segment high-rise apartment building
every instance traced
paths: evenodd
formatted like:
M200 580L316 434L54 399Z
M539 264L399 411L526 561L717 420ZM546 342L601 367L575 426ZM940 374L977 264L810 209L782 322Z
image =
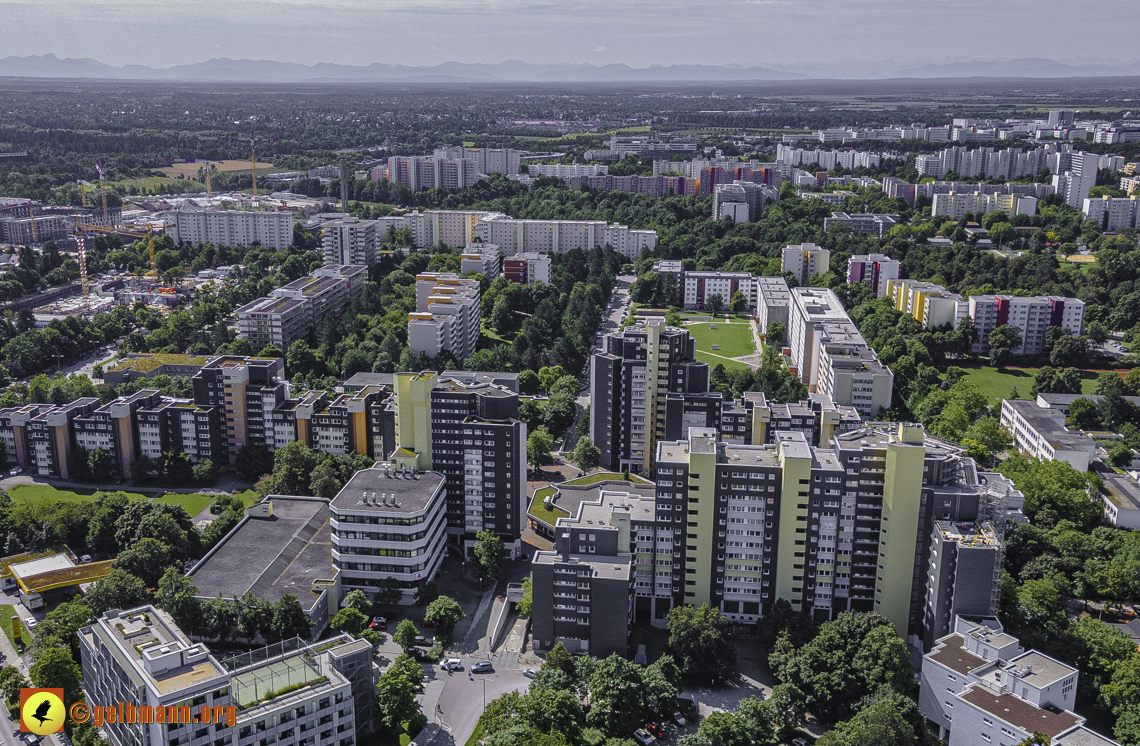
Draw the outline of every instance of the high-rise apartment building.
M460 270L461 274L483 274L490 282L500 274L501 258L498 246L486 246L479 244L469 244L461 257Z
M464 279L453 273L424 273L417 276L416 287L417 311L408 315L408 344L412 350L426 354L430 358L435 358L446 349L459 362L474 354L480 331L481 297L480 283L476 280Z
M281 358L253 358L238 356L220 356L208 362L191 380L196 404L220 408L224 412L226 440L221 446L225 451L231 464L239 449L246 445L266 445L266 428L272 421L271 412L288 397L288 383L283 380L284 362Z
M888 281L898 279L900 275L901 267L900 262L882 254L875 253L866 255L854 255L849 259L847 278L848 285L861 282L869 284L878 299L886 294Z
M1008 324L1017 329L1021 338L1021 345L1013 350L1014 354L1034 355L1039 354L1045 349L1045 335L1050 327L1062 327L1076 337L1083 333L1084 302L1078 299L1055 296L1040 296L1026 297L1002 295L977 295L969 297L969 316L973 321L976 337L971 351L978 355L989 350L988 336L995 328Z
M1120 231L1136 227L1138 218L1140 214L1140 197L1134 195L1123 198L1114 198L1106 196L1099 199L1084 199L1082 212L1086 220L1094 221L1102 231Z
M324 254L324 264L329 265L362 265L370 268L377 263L377 220L363 220L352 216L323 223L321 227L321 235Z
M782 272L793 274L800 285L807 285L812 276L826 274L829 267L830 251L811 243L804 244L787 246L782 249Z
M1011 217L1015 215L1035 215L1037 208L1037 197L1020 194L988 194L979 192L965 193L957 193L952 192L934 194L931 214L960 220L967 214L971 214L978 218L989 212L1000 211Z
M433 156L390 156L388 162L385 177L387 181L405 186L414 191L429 189L456 189L472 186L484 176L478 173L474 160L455 159ZM378 176L381 169L376 169L373 176Z
M447 534L460 546L471 546L478 531L489 530L499 535L516 557L521 553L520 539L526 500L527 426L518 419L517 377L513 388L486 380L488 373L476 378L426 372L394 374L395 399L394 404L395 455L413 460L419 469L430 469L443 475L447 485Z
M681 364L694 359L695 342L685 329L666 326L664 319L647 319L644 323L607 336L604 341L606 351L592 356L590 440L601 450L601 466L616 471L626 470L648 472L652 469L656 441L665 435L665 399L675 377L684 380Z
M772 323L779 323L784 325L786 331L789 319L790 293L786 280L782 277L756 277L757 297L756 314L759 330L764 334Z
M551 261L549 256L533 252L519 253L503 258L503 275L510 281L522 284L527 284L538 282L549 284L551 276Z
M850 214L845 212L834 212L824 220L824 231L829 232L833 226L840 226L854 233L870 234L881 238L899 222L899 215L895 214L863 213Z
M210 243L223 246L248 246L256 243L283 252L293 241L293 216L291 212L204 209L185 206L169 213L166 231L176 243L189 243L193 244Z
M520 173L520 162L523 151L512 149L453 147L437 148L432 155L452 160L467 160L472 162L476 173L481 174L495 174L514 175Z
M324 265L311 274L293 281L272 291L270 296L256 300L236 310L240 338L249 339L254 349L261 350L266 344L273 344L285 352L294 341L307 337L320 318L337 317L346 305L363 292L368 276L368 267L364 265Z
M787 334L788 346L791 351L791 361L802 381L810 387L815 385L818 373L818 337L824 323L850 323L850 319L838 298L831 290L824 288L797 287L791 289L791 299Z
M639 257L643 249L656 249L657 236L654 230L635 230L623 225L608 224L604 221L576 220L542 220L516 219L505 215L494 213L480 217L472 233L484 243L498 245L504 253L510 254L519 252L564 253L575 249L588 250L609 245L614 251L632 259Z

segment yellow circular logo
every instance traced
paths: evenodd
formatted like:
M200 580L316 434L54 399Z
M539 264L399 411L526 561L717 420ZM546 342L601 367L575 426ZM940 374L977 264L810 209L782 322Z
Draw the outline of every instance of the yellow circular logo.
M62 700L56 693L45 691L39 691L27 698L21 709L21 715L22 725L31 732L41 736L59 732L63 728L66 710Z

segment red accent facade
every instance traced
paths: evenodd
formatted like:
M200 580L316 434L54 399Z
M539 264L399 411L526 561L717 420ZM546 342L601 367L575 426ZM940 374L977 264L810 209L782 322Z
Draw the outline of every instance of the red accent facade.
M527 284L528 272L528 261L524 259L513 259L509 258L504 260L503 269L503 276L509 281L523 284Z

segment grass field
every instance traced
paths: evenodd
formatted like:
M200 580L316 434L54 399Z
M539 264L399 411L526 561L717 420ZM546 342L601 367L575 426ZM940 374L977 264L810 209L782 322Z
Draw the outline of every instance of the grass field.
M696 342L696 359L713 367L718 364L722 364L727 368L751 369L749 365L733 359L756 352L752 337L750 326L746 321L721 322L688 324L684 327ZM719 346L717 350L712 349L713 345Z
M211 504L218 497L215 495L208 495L188 493L168 493L154 500L158 502L181 505L191 517L196 515Z
M968 369L967 380L976 385L989 399L991 404L995 404L1001 399L1010 398L1015 387L1020 398L1027 399L1038 369L1008 368L1001 370L991 367ZM1082 371L1082 393L1092 394L1098 373L1092 371Z
M0 605L0 614L2 614L2 618L0 618L0 622L3 622L4 632L11 643L15 646L15 639L13 636L12 626L10 622L11 616L15 615L14 607L10 605Z
M180 174L186 177L193 177L197 175L200 168L206 165L203 161L194 163L182 163L152 170L158 171L172 177L176 177ZM216 162L211 164L216 172L250 171L252 167L251 161L239 160ZM284 169L275 169L272 165L258 161L257 168L259 175L270 173Z
M193 191L206 192L206 186L197 182L166 177L150 176L146 177L107 183L122 194L126 194L130 186L134 186L141 192L148 192L165 185L177 185L183 188L190 187ZM88 201L92 199L91 194Z
M62 490L50 485L42 484L25 485L15 486L7 492L15 503L27 503L31 501L48 500L55 500L67 502L89 502L94 500L94 495L98 492L108 492L113 490L97 490L79 489L75 491ZM146 495L134 492L125 492L130 499L148 499Z

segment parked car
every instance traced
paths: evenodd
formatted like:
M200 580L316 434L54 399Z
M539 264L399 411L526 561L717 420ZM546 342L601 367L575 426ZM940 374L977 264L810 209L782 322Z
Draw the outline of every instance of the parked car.
M38 626L38 621L33 617L29 617L24 620L26 626L30 629L34 629Z
M423 635L416 635L413 642L417 645L431 645L431 640L427 637Z
M440 662L439 666L441 670L450 671L462 671L463 669L461 659L457 658L449 658L451 659L446 659Z
M665 734L665 731L663 727L656 723L647 723L644 727L645 729L658 738L663 738Z
M484 660L474 663L471 667L471 671L474 673L492 672L493 667L490 661Z
M82 564L92 563L92 558L90 554L85 554L80 556L79 560L81 565ZM184 569L191 569L188 567L184 567ZM188 566L190 561L188 561L187 564Z
M522 672L524 676L530 679L534 679L536 677L537 673L536 669L531 668L525 668Z
M383 617L374 617L370 623L368 628L375 630L383 631L387 629L386 619Z
M685 726L687 722L683 714L678 710L673 713L672 717L675 723L679 726Z
M809 746L808 742L803 738L796 738L791 742L792 746Z
M429 621L425 620L421 622L421 626L426 627L432 628L439 627L440 624L438 620Z
M643 729L639 729L634 732L633 737L637 742L643 746L649 746L654 742L654 738L650 734L650 733Z

